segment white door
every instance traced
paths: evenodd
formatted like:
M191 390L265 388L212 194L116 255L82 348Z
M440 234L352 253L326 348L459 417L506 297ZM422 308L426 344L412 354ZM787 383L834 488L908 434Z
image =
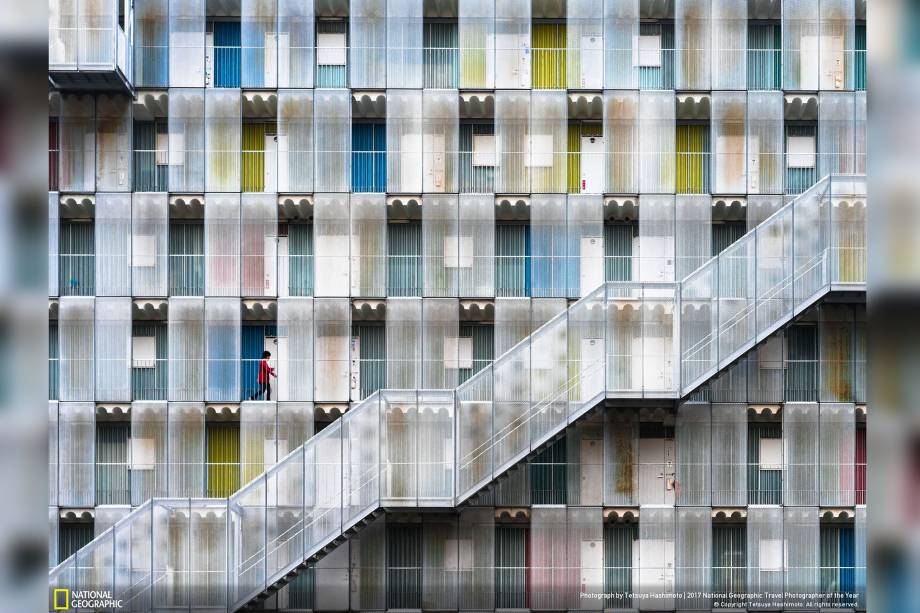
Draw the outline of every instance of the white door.
M594 194L603 193L605 184L604 175L604 137L589 136L581 138L581 192Z
M579 591L583 594L598 594L603 592L603 540L582 540L581 545L581 566ZM588 610L601 608L602 601L596 598L581 598L581 608Z
M639 586L641 594L651 594L674 593L674 542L666 539L640 539L639 544ZM639 601L639 610L668 610L673 609L673 600L657 598L644 598Z
M604 280L603 267L603 237L582 237L580 245L580 296L585 296L592 291L600 287Z
M498 33L496 37L496 87L516 88L520 87L527 88L530 84L530 64L529 33Z
M350 352L350 400L355 401L360 400L360 338L356 336L351 337Z
M421 134L404 134L400 140L401 151L397 153L399 161L400 179L399 191L408 192L416 192L421 191L422 181L423 138Z
M581 88L588 89L602 89L603 65L603 37L598 35L583 35L581 38L581 76L580 80Z
M821 66L821 77L820 90L842 90L845 84L844 79L844 43L843 36L837 35L821 36L820 60Z
M444 192L446 188L445 183L446 179L445 168L445 137L441 134L425 134L424 139L425 165L424 192Z
M276 85L277 81L277 74L276 70L277 60L276 41L274 33L266 32L264 36L264 69L263 82L266 87L272 87Z
M273 236L266 236L263 240L263 277L263 289L266 296L272 296L276 295L277 287L277 273L279 262L277 255L278 247L278 239Z
M580 449L581 482L580 505L602 505L603 489L603 441L595 439L582 439Z
M289 168L290 164L289 157L288 139L287 135L279 135L275 136L277 155L275 165L275 171L277 179L277 191L282 192L286 192L290 191L290 175Z
M760 155L759 136L755 135L750 135L748 142L748 166L747 170L748 182L748 189L749 193L760 194L759 186L760 172Z
M671 385L673 365L671 359L671 337L654 337L648 336L633 339L632 364L632 388L638 390L650 390L659 391L669 389Z
M263 190L267 192L272 192L277 191L277 158L278 144L276 135L266 135L264 138L263 175L264 183Z
M280 396L280 391L284 385L284 381L278 364L286 364L286 356L281 356L281 348L282 344L280 341L286 341L286 339L280 339L276 337L265 336L264 341L264 350L271 352L271 357L268 364L275 369L276 378L268 378L272 388L272 401L283 400ZM286 354L286 342L283 342L285 352Z
M674 440L661 438L639 438L639 505L674 505L674 497L675 469L674 464Z
M581 341L581 366L582 371L580 400L584 402L603 392L605 383L605 351L603 339L594 339L588 338Z
M289 297L289 285L288 236L280 236L277 242L277 288L279 297Z

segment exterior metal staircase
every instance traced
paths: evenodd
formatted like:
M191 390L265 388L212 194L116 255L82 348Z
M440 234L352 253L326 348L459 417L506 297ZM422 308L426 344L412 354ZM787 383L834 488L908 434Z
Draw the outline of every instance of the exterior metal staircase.
M455 508L607 398L673 400L683 398L831 291L865 292L866 177L834 175L823 179L679 283L608 282L576 302L454 390L385 390L373 394L228 499L151 499L50 572L51 587L109 591L131 612L164 608L238 610L267 597L386 508Z

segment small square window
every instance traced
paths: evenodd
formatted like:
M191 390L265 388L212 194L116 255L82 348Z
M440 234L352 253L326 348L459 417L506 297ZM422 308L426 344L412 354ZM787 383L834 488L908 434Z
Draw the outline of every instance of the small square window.
M156 365L156 342L155 337L149 336L144 336L140 337L133 337L132 342L132 360L133 368L154 368Z
M318 33L316 38L317 60L317 65L324 66L346 66L346 35L343 33Z
M661 67L662 63L661 58L661 35L641 35L635 38L633 65L639 67Z
M782 440L778 438L761 438L759 446L759 464L761 470L782 470L783 460Z
M787 136L787 168L815 168L815 136Z

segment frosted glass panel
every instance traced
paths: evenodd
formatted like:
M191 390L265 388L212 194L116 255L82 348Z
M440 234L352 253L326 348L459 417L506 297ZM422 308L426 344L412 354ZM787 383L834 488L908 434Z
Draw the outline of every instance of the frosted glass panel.
M168 371L170 400L189 401L204 398L205 388L205 372L204 365L205 351L204 318L204 298L171 297L168 304L169 315L168 328L169 366Z
M466 89L493 89L495 81L495 2L488 0L458 0L458 24L460 51L460 87Z
M169 162L169 186L172 191L199 193L205 190L205 98L203 89L170 89L168 132Z
M96 392L95 397L96 401L125 402L131 401L132 302L128 296L121 298L100 298L96 300L95 319Z
M641 91L639 95L640 165L640 192L667 193L674 191L675 169L674 165L676 132L675 125L675 98L672 92L659 92Z
M168 216L168 204L166 194L150 194L136 193L132 195L131 266L133 295L148 297L165 297L167 293L167 258L168 252L167 233L169 221Z
M350 316L351 307L348 300L344 299L315 299L314 304L314 397L317 402L347 402L349 395L349 377L351 325Z
M386 198L384 194L353 194L351 198L351 295L363 297L382 297L386 295L387 245L387 217Z
M745 193L747 184L746 169L746 128L745 123L747 107L747 96L743 93L713 92L712 99L713 173L715 177L714 193L723 194L738 194Z
M132 296L130 263L131 251L131 195L127 193L98 193L96 199L95 234L96 239L95 258L95 272L96 294L100 296Z
M205 103L207 170L206 191L238 191L240 187L241 123L241 98L239 89L207 89L205 95Z
M277 78L279 88L308 88L313 86L313 73L314 35L315 29L313 3L294 0L278 0ZM279 99L285 93L279 92Z
M391 90L387 91L387 106L386 139L388 147L387 164L387 191L398 193L420 193L422 189L423 166L422 109L422 92L418 90Z
M747 0L712 0L711 8L712 16L712 90L744 90L747 82L746 76L747 60L748 4Z
M305 90L278 91L278 192L313 192L314 149L313 128L313 93Z
M238 299L228 298L207 298L205 302L205 333L207 372L207 386L205 399L209 401L238 401L240 396L241 316L241 307Z
M59 505L69 507L93 507L95 496L95 407L93 403L78 403L60 402L59 406L58 427L58 442L59 446L58 457L58 501Z
M783 437L785 472L784 479L784 505L818 506L818 426L819 412L817 404L795 403L787 403L783 409Z
M278 344L277 368L280 379L278 386L278 400L283 401L308 401L313 399L313 371L312 367L314 351L313 328L313 300L308 298L278 298Z
M153 497L164 497L167 493L167 402L133 402L131 409L131 432L130 447L131 477L131 503L138 506Z
M467 240L462 261L460 253L461 247L458 237L458 203L457 196L446 196L425 195L423 199L422 214L423 265L424 271L423 292L425 296L439 297L456 296L458 277L471 269L473 263L470 251L471 247Z
M386 25L387 37L387 86L398 88L421 88L423 83L422 59L423 35L423 0L388 0Z
M691 403L679 404L675 432L677 451L676 465L677 471L676 479L680 486L677 498L677 504L683 506L710 506L712 448L721 443L712 440L712 429L710 405L706 403Z
M278 260L278 229L277 214L278 210L277 197L273 194L243 194L241 200L241 228L240 232L241 282L242 295L249 297L269 297L276 296L278 292L279 267Z
M168 472L167 479L169 496L178 497L203 497L205 493L206 472L205 407L203 403L185 402L177 402L168 404Z
M530 192L530 181L529 162L530 92L497 91L495 97L495 115L496 147L498 158L498 165L496 181L496 192L525 193Z
M96 178L96 189L102 191L126 191L131 189L131 162L132 156L131 143L132 105L128 97L102 95L97 97L96 112L96 158L95 162Z
M348 194L316 194L314 199L315 269L315 296L349 296L349 244L350 240L349 199Z
M710 19L710 0L684 0L675 4L675 35L677 55L677 89L706 90L710 89L710 46L712 39Z
M640 263L639 280L646 282L674 282L675 232L675 204L673 196L662 196L640 195L639 250Z
M422 300L411 299L389 299L387 306L386 332L387 380L387 389L415 389L421 387L422 331L418 325L422 315Z
M388 47L386 10L387 6L386 0L352 0L350 8L351 63L351 86L355 88L376 88L381 89L387 87L387 51Z
M206 296L240 296L240 194L207 194L205 200L205 254L207 262L206 279Z
M205 24L206 4L205 0L169 0L169 86L174 87L203 87L205 80Z
M314 109L314 130L316 158L315 181L316 191L329 192L346 192L350 189L351 95L347 90L320 90L315 94Z
M712 408L712 506L744 506L747 502L747 433L748 429L747 414L747 404L717 404L713 403Z
M92 401L94 397L94 299L82 297L62 297L59 302L58 321L60 352L60 399L66 401Z
M494 219L495 207L493 198L488 195L461 195L459 201L458 264L459 292L460 296L479 297L494 297L494 250L495 246L494 233Z

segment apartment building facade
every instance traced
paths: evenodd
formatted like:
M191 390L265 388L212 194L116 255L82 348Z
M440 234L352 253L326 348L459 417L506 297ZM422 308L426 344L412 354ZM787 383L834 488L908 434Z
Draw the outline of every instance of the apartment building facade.
M742 604L753 609L866 609L866 328L865 323L866 1L842 0L49 0L49 565L55 587L101 586L123 596L127 610L234 610L246 604L270 610L708 610ZM265 350L275 373L268 398L259 369Z

